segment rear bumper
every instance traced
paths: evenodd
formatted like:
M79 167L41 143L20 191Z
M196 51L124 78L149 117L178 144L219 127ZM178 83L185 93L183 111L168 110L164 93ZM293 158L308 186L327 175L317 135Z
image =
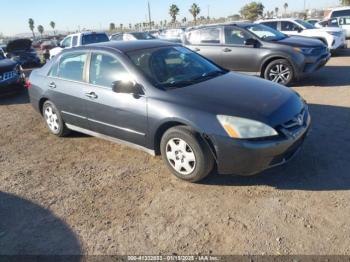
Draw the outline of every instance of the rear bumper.
M7 94L9 94L17 92L23 89L24 88L23 81L20 77L18 77L7 81L1 82L0 83L0 95Z
M309 131L311 119L292 136L287 138L280 138L273 140L256 141L236 140L227 137L217 136L211 137L213 143L216 151L218 173L223 174L232 174L246 176L255 175L267 169L282 165L291 160L300 150Z

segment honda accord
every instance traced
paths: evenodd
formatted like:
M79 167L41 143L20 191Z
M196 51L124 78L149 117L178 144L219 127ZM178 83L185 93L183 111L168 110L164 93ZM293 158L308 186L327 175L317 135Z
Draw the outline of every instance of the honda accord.
M278 84L268 81L227 71L198 54L178 44L156 40L151 41L109 42L84 46L64 51L42 68L33 71L28 85L31 102L35 109L42 115L49 130L56 136L65 136L72 130L136 147L154 155L161 154L165 163L176 176L184 180L194 182L202 180L214 170L221 174L253 175L272 167L286 163L298 152L308 132L311 120L306 103L296 92Z

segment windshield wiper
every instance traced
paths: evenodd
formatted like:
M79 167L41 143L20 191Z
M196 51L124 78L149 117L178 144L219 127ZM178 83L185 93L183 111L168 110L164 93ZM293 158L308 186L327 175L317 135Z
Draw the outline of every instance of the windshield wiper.
M185 86L194 84L205 80L209 78L212 78L216 76L222 75L226 73L226 71L222 70L214 70L216 71L212 71L204 73L201 75L188 80L184 80L176 82L175 81L173 82L168 83L167 86L169 88L177 88Z

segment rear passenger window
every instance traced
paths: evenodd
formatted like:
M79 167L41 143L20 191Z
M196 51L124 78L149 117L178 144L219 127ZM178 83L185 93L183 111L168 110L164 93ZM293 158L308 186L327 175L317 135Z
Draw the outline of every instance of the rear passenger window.
M61 58L58 72L58 76L61 78L70 80L79 81L83 81L83 75L85 63L86 63L87 55L86 53L71 53L65 55Z
M95 85L112 88L112 82L129 80L130 76L128 72L124 67L119 61L118 59L110 55L104 54L100 54L94 53L91 58L90 73L90 83Z
M202 29L194 31L189 32L187 35L187 39L190 43L194 45L199 44L220 44L220 29L218 28L205 28L207 29Z

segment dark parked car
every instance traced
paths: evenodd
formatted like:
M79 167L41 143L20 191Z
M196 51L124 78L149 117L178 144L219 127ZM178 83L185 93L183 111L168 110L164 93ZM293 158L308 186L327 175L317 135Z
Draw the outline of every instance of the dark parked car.
M21 68L19 64L11 59L7 59L4 55L0 53L0 95L11 93L14 93L22 89L24 84L24 76Z
M22 67L25 67L40 66L41 64L40 58L38 56L35 49L33 48L32 47L32 41L29 39L19 39L9 42L7 45L6 52L7 50L7 57L12 59L19 63Z
M42 68L33 71L30 77L31 87L29 91L31 102L35 109L42 114L50 131L57 136L64 136L71 130L135 146L152 154L161 154L165 162L176 176L187 181L199 181L208 175L216 165L218 172L225 174L251 175L272 167L283 164L294 156L299 150L306 136L311 121L307 105L299 95L289 88L254 77L229 72L183 46L155 40L155 41L109 42L86 46L64 51Z
M196 28L187 31L184 44L188 47L225 68L235 71L240 71L255 74L269 80L285 85L287 85L303 76L304 74L313 72L326 64L330 57L330 53L326 46L319 40L302 37L292 36L290 37L278 31L266 26L252 23L237 23L237 24L210 26Z

